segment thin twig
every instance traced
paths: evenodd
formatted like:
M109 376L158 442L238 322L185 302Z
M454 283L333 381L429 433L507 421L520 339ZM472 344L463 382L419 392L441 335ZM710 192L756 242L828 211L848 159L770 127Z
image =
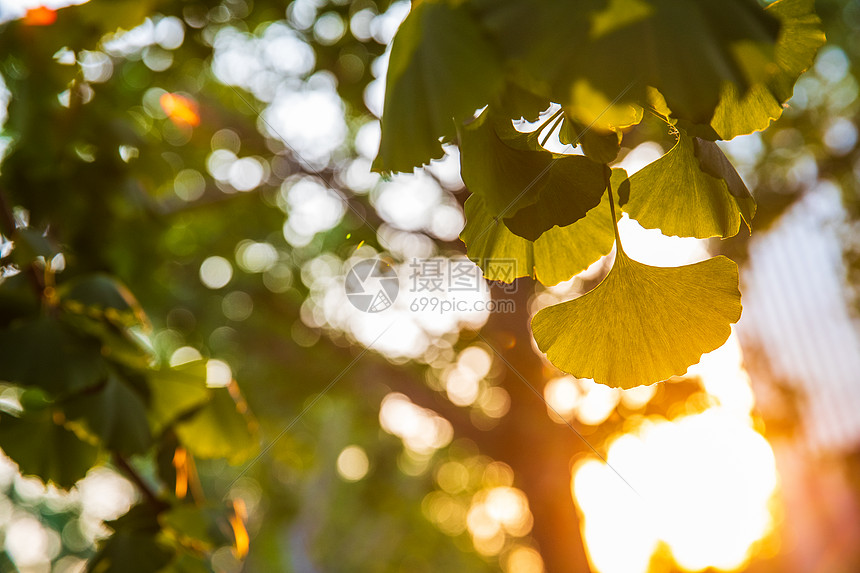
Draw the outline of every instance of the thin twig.
M169 508L169 504L160 499L140 475L129 463L126 459L117 452L113 452L113 460L115 465L135 484L149 504L158 512L163 511Z

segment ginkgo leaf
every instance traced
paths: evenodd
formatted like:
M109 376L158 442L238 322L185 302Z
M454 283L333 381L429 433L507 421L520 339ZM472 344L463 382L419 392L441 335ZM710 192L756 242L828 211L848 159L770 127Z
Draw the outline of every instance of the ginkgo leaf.
M699 123L708 123L719 100L720 89L726 82L734 85L741 94L756 82L763 79L774 59L773 47L778 35L780 21L753 0L702 0L695 2L679 2L675 0L611 0L593 14L590 41L585 49L580 49L556 81L559 90L570 84L570 78L583 77L610 99L627 91L637 101L645 101L645 86L653 86L661 92L675 116Z
M779 0L767 7L766 11L779 19L782 24L775 49L775 62L764 81L756 83L742 96L732 84L723 85L719 104L710 123L715 138L725 139L766 129L772 121L780 117L784 104L792 95L794 85L801 73L812 65L815 55L826 39L821 27L821 21L814 11L814 0Z
M461 172L464 181L471 192L481 197L494 216L503 217L509 230L529 240L534 240L554 226L567 226L582 218L599 203L605 187L606 166L579 155L557 155L544 150L531 149L515 140L529 137L506 127L503 133L512 139L503 139L496 127L497 121L502 121L504 126L509 125L511 120L497 120L489 109L461 131Z
M379 153L374 163L374 169L378 171L410 172L416 167L443 156L440 138L454 136L455 120L462 121L471 117L475 110L487 104L505 86L499 59L464 5L457 3L427 1L415 4L394 38L390 56L382 121L382 133Z
M532 320L533 335L539 347L556 367L579 378L589 378L612 387L627 388L655 383L686 372L689 366L698 362L701 355L720 347L730 335L731 325L740 318L741 308L737 266L730 259L720 256L690 265L671 268L652 267L631 259L619 248L613 268L598 286L577 299L542 309Z
M678 143L663 156L640 170L623 183L619 192L624 210L644 227L659 230L667 235L702 238L734 236L739 230L742 219L749 225L755 210L755 203L740 177L715 143L690 137L680 130Z
M613 226L610 214L608 196L604 195L598 207L593 209L582 219L566 227L555 227L546 232L533 242L513 234L503 223L495 219L484 205L481 197L473 195L465 203L466 224L460 236L467 248L467 256L482 268L484 275L487 279L511 283L517 277L531 276L543 284L550 286L571 278L611 251L614 239ZM626 172L621 169L612 169L611 188L617 190L626 177Z
M508 82L497 103L494 107L498 109L502 117L513 120L524 119L529 122L534 122L538 120L541 113L550 108L550 102L545 98L538 95L514 82Z
M566 116L564 121L559 130L559 141L564 144L580 145L583 153L591 159L599 163L609 163L615 160L620 150L622 135L619 130L602 131L592 126L588 126Z

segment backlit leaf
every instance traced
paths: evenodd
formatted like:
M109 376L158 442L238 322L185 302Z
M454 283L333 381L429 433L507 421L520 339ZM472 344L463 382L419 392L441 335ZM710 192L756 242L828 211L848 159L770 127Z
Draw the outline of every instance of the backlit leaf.
M720 347L730 335L730 325L740 319L741 309L737 267L730 259L720 256L694 264L672 268L651 267L633 260L619 249L613 268L600 285L577 299L542 309L532 320L533 335L539 347L556 367L579 378L589 378L612 387L627 388L655 383L686 372L689 366L698 362L701 355Z
M609 163L615 160L620 150L622 135L619 131L610 130L604 131L580 123L566 116L564 121L559 131L559 141L564 144L580 145L583 153L591 159L599 163Z
M225 458L233 464L238 464L250 457L259 446L252 428L253 421L246 415L244 403L235 401L228 388L212 388L212 397L208 404L190 419L177 425L176 432L182 442L192 454L202 458Z
M814 11L814 0L780 0L767 7L767 12L777 17L782 24L775 50L776 65L770 68L765 79L754 84L749 91L741 95L735 87L729 84L723 86L720 101L710 125L718 139L727 139L767 128L770 122L780 117L785 102L789 100L793 92L794 85L801 73L810 67L818 50L826 42L821 26L821 21Z
M504 85L500 61L463 4L427 1L415 4L394 38L391 50L382 120L382 136L379 153L374 163L374 169L378 171L410 172L417 167L443 155L440 138L454 136L456 121L466 120L479 108L487 104Z
M150 418L153 424L153 429L157 433L166 425L174 421L177 417L205 404L208 400L210 395L206 383L206 367L204 361L196 361L173 368L166 368L152 372L147 379L150 392Z
M561 89L570 82L569 78L583 77L610 99L627 92L637 101L645 101L645 86L653 86L660 91L677 117L706 124L711 119L724 83L732 83L741 94L751 85L764 77L774 58L773 48L779 29L779 20L765 12L755 0L703 0L696 2L679 2L675 0L612 0L592 14L591 40L586 48L579 51L555 81Z
M486 278L504 282L512 282L516 277L532 276L545 285L553 285L571 278L611 251L614 240L608 197L605 193L599 205L587 213L586 217L566 227L555 227L546 232L533 242L513 234L503 223L494 219L479 196L473 195L465 203L466 225L460 237L467 246L467 256L481 267ZM612 188L616 191L627 176L623 169L613 169L611 178ZM508 274L510 270L514 271L512 276Z
M557 155L544 150L533 150L512 140L503 139L496 128L497 120L489 109L461 131L461 172L464 181L471 192L481 197L494 216L503 217L508 228L514 233L532 241L554 226L567 226L582 218L598 204L605 188L605 166L580 155ZM520 139L528 137L506 128L510 120L499 120L505 129L505 135Z
M666 235L703 238L714 237L729 237L738 233L742 219L749 225L755 210L755 203L740 177L715 143L691 137L681 130L678 143L662 157L631 176L621 187L619 191L625 211L646 228L659 229Z

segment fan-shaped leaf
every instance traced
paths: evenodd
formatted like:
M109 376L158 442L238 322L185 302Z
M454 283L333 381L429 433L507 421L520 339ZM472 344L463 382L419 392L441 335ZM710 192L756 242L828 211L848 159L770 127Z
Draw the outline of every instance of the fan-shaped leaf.
M580 378L588 378L613 387L626 388L658 382L685 373L689 366L698 362L702 354L716 349L726 341L731 331L730 325L740 319L741 309L737 267L730 259L720 256L695 264L672 268L651 267L630 259L619 249L613 268L601 284L577 299L543 309L532 320L533 335L539 347L556 367Z
M471 116L475 110L487 104L505 84L498 58L463 4L426 1L415 5L401 26L392 44L382 120L382 136L379 153L374 163L374 170L407 172L443 155L440 138L455 135L455 120L462 121Z
M698 238L729 237L738 233L742 219L749 225L755 210L755 203L740 177L715 143L690 137L681 130L678 143L662 157L631 176L619 190L624 209L645 228L660 229L664 234Z
M532 242L514 234L501 222L493 218L480 196L473 195L465 202L466 225L460 237L466 245L468 257L481 267L487 279L510 282L517 277L532 276L545 285L553 285L573 277L611 250L614 238L609 208L608 197L605 193L600 204L579 221L565 227L554 227ZM623 169L613 169L611 179L612 189L617 190L627 176ZM511 266L505 264L493 265L494 261L514 262L516 277L505 274Z
M570 78L584 77L596 88L612 99L628 89L636 101L645 101L645 86L652 86L660 90L676 117L705 124L711 119L724 83L733 84L740 94L765 76L774 59L773 46L779 32L779 20L767 13L753 0L704 0L696 2L679 2L675 0L612 0L592 14L591 42L572 59L573 65L566 67L556 80L560 89L570 85Z
M493 215L504 218L509 230L529 240L535 240L553 226L567 226L584 217L586 213L598 204L605 188L606 167L583 156L575 155L557 155L544 150L536 150L515 140L529 137L505 127L511 123L508 119L501 120L505 135L514 139L503 139L496 127L496 119L490 110L486 110L480 117L463 129L461 137L461 170L464 181L472 193L481 196Z
M821 21L814 11L814 0L779 0L767 7L767 12L777 17L782 24L775 50L776 65L771 67L765 79L756 83L743 95L731 84L723 85L720 101L710 125L714 133L712 138L727 139L765 129L774 120L780 117L784 104L792 95L794 85L801 73L811 66L818 49L826 42L821 26Z

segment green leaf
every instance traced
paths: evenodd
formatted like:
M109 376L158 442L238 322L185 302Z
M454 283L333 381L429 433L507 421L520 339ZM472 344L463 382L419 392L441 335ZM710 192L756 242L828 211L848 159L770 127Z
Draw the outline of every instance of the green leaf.
M43 401L40 406L35 405L35 401L22 398L22 403L27 403L24 411L20 417L9 415L0 415L0 448L17 463L22 474L27 475L34 475L46 482L52 482L63 489L69 489L89 471L96 463L100 451L97 447L81 440L71 431L62 426L62 415L54 412L49 404Z
M622 134L618 131L602 131L595 127L582 124L566 116L564 121L559 131L559 139L562 144L580 145L583 153L592 160L601 163L610 163L616 159L621 147Z
M730 325L740 319L741 309L737 266L731 260L721 256L690 265L672 268L651 267L631 259L619 248L613 268L597 287L577 299L542 309L532 320L533 335L539 347L556 367L579 378L589 378L612 387L626 388L655 383L686 372L689 366L698 362L702 354L720 347L730 335Z
M99 311L107 315L113 322L127 326L141 325L147 322L143 309L128 288L112 276L100 273L76 278L64 284L57 290L62 301L67 305L84 307L88 311Z
M78 431L82 437L92 436L98 438L105 447L126 456L144 452L152 444L152 437L149 425L145 403L140 395L114 372L110 372L104 385L93 391L87 391L73 397L65 403L64 409L69 420L79 423Z
M207 550L219 545L225 545L231 543L231 539L222 533L222 528L229 528L228 519L228 509L224 506L209 505L202 507L195 505L183 504L172 508L168 511L159 515L159 524L183 545L185 540L190 539L194 541L195 545L202 546Z
M443 155L440 138L453 136L456 132L455 123L468 119L475 111L488 103L503 88L504 82L499 59L464 5L445 2L425 1L415 6L401 25L393 41L390 57L382 121L382 133L379 153L374 163L374 170L407 172Z
M709 122L719 101L720 90L725 83L733 84L740 94L765 76L774 59L773 49L779 30L779 20L766 12L753 0L702 0L695 2L679 2L675 0L611 0L592 14L591 42L575 54L555 78L556 90L569 90L570 78L583 77L593 86L611 99L627 91L635 101L645 102L645 86L653 86L661 92L676 117L702 123Z
M801 73L810 67L819 48L825 43L826 39L821 27L821 21L814 11L814 0L778 0L766 8L767 12L777 17L782 23L775 50L776 65L771 67L765 79L754 84L747 92L742 94L731 84L723 85L720 101L710 125L716 138L725 139L766 129L772 121L780 117L784 104L792 96L794 85Z
M538 120L541 113L549 109L551 103L547 99L513 82L508 82L505 87L498 102L494 107L498 109L501 116L505 118L514 120L523 119L529 122L534 122Z
M106 523L115 532L104 544L87 568L88 573L151 573L159 570L170 562L174 554L158 540L161 529L156 512L148 505L139 505L134 507L125 515L114 521Z
M166 426L173 422L176 418L201 406L209 400L210 392L206 385L206 365L204 361L195 361L173 368L166 368L153 372L148 376L147 380L150 391L150 419L152 423L154 433L158 433Z
M680 131L678 143L666 154L631 176L621 187L619 193L625 211L645 228L658 229L666 235L703 238L733 236L738 233L742 219L749 226L755 211L755 203L740 177L717 145L709 141L689 137L684 131Z
M232 397L228 388L212 389L212 397L209 403L189 420L176 425L176 432L182 442L192 454L202 458L226 458L232 464L237 464L249 458L258 449L258 443L251 426L253 422L246 416L244 402L237 403Z
M505 225L514 233L532 241L554 226L567 226L582 218L599 203L605 189L605 166L580 155L557 155L544 150L532 150L520 142L528 136L507 128L509 120L497 118L488 110L461 131L461 172L464 181L471 192L481 197L494 216L505 217ZM496 128L499 121L506 135L515 139L503 139Z
M503 223L494 219L479 196L473 194L465 203L466 225L460 237L466 245L468 257L481 267L486 278L510 283L517 277L532 276L545 285L553 285L571 278L611 251L614 240L613 228L610 214L608 196L604 193L601 203L582 219L566 227L555 227L546 232L533 242L513 234ZM611 179L612 190L617 190L627 176L623 169L613 169Z
M146 368L153 360L153 351L143 342L141 333L149 328L149 322L143 310L131 292L121 283L113 277L103 274L95 274L77 278L62 285L58 290L62 307L66 312L65 319L79 329L103 341L103 353L115 360L135 368Z
M36 386L56 395L77 391L93 386L103 379L107 372L101 353L101 345L94 339L76 334L72 329L55 319L44 316L0 332L0 379L28 386Z

